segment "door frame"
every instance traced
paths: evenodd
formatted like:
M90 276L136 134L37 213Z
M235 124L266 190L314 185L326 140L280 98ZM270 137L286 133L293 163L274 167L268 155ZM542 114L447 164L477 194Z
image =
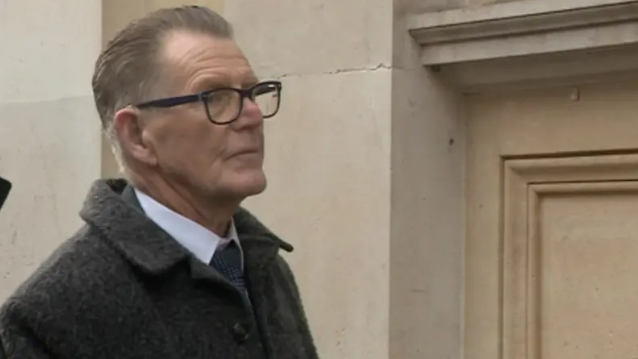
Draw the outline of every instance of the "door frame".
M428 115L434 117L428 124L435 132L437 124L458 122L457 116L464 116L464 94L573 85L618 79L638 78L638 0L520 0L470 8L407 16L407 31L419 47L419 62L429 75L419 78L428 83L423 86L436 101L428 102ZM430 303L423 303L423 307L432 307L432 303L460 302L461 306L456 313L445 313L447 322L420 322L420 333L437 333L436 339L423 338L424 345L455 346L450 357L473 359L470 353L464 353L464 337L465 235L463 230L458 238L449 238L459 249L446 252L446 259L462 270L446 276L446 280L457 289L431 294ZM441 157L428 162L428 170L434 172L449 172L451 167L465 168L465 153L461 157L460 163L451 163L444 153ZM466 211L462 210L447 220L450 227L466 228ZM445 208L457 205L458 198L430 198L432 207ZM463 193L465 186L464 174L445 184L445 188L455 189ZM465 149L465 138L455 138L455 145ZM422 235L435 238L439 235L436 228ZM455 330L441 331L441 326ZM508 359L501 352L498 359Z
M421 47L420 59L423 66L440 74L465 92L485 91L495 87L546 86L556 83L591 81L601 78L607 79L611 76L625 76L638 68L638 0L522 0L466 9L445 11L408 17L408 32Z

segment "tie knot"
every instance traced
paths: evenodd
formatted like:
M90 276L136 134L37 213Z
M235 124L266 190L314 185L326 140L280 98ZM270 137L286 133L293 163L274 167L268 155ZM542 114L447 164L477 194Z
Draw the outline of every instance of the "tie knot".
M216 251L211 261L210 266L212 267L225 277L233 284L239 288L245 288L244 272L242 265L242 252L238 245L233 240L226 248Z

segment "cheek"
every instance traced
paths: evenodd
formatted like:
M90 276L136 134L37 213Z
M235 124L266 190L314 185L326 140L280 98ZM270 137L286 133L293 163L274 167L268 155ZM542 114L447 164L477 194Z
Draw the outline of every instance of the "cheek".
M214 172L220 172L222 167L226 149L225 137L220 128L212 128L206 125L196 125L191 123L190 126L176 126L157 138L157 156L160 163L166 169L170 168L172 172L181 172L186 175L197 177L204 175L209 176Z
M216 176L216 173L222 171L224 163L226 145L223 136L216 136L213 134L198 133L187 138L192 140L185 139L182 151L178 160L186 164L200 176L207 174L210 176Z

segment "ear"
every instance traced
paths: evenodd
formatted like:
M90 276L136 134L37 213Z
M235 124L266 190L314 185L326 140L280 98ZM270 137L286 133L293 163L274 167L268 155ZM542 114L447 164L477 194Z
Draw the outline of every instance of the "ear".
M152 144L144 140L149 137L144 135L145 128L140 111L136 109L128 107L120 110L114 115L114 126L118 136L123 153L128 156L133 160L149 165L155 165L157 161Z

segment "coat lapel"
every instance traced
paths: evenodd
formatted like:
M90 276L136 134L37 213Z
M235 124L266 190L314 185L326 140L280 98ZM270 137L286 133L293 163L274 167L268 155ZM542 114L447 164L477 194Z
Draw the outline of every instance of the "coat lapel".
M98 180L92 185L80 214L81 218L91 226L99 230L105 240L123 255L129 262L150 274L159 275L171 268L179 262L192 257L189 252L145 215L132 187L124 180ZM247 210L240 208L233 216L242 247L247 272L256 279L276 258L280 248L290 252L294 248L276 236L260 222ZM190 265L195 275L210 280L220 279L218 275L211 274L206 265Z
M130 263L148 273L155 275L161 274L189 256L188 252L172 238L144 214L131 187L123 180L101 180L95 182L90 190L80 214L82 219L101 233L102 239L106 241L124 256Z

